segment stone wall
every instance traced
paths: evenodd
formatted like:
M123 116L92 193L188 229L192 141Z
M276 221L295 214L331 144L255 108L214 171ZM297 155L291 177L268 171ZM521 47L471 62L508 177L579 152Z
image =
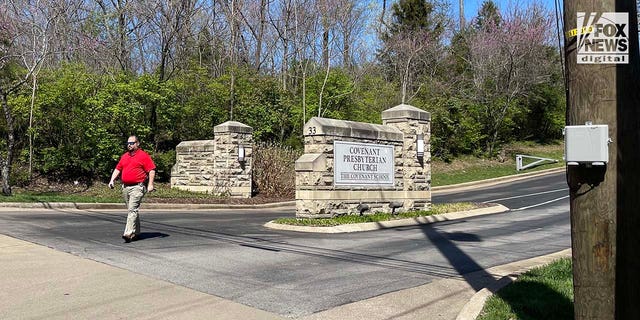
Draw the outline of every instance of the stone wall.
M252 128L239 122L229 121L214 127L214 140L183 141L176 148L176 164L172 167L171 178L171 188L239 198L250 198L252 194L252 158L253 152ZM244 159L239 162L238 155L240 145L244 150Z
M317 218L348 214L364 214L376 212L396 212L429 209L431 201L430 184L430 113L407 105L400 105L383 112L383 125L379 125L322 118L312 118L304 127L305 152L296 162L296 216ZM372 144L393 147L393 185L336 185L334 150L335 142L357 145L362 144ZM424 137L424 154L421 158L417 156L416 138L419 133Z

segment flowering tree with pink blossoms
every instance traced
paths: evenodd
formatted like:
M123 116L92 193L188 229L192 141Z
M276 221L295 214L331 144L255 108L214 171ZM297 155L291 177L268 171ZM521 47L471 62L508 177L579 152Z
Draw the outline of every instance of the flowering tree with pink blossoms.
M506 117L512 109L517 107L518 99L526 97L534 86L549 80L554 66L557 62L552 59L553 46L551 42L553 29L553 25L549 15L542 7L534 5L524 9L516 8L496 18L483 19L481 24L476 24L472 31L466 35L466 42L468 46L467 67L471 72L470 87L470 93L473 97L483 107L483 124L488 135L487 144L487 151L492 155Z

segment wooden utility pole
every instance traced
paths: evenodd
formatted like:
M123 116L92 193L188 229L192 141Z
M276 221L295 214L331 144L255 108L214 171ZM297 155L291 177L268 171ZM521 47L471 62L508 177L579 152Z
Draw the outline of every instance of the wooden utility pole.
M567 125L581 125L588 121L609 126L609 135L613 141L609 146L609 162L605 167L568 166L567 175L570 193L575 309L575 319L640 319L640 68L636 4L635 0L564 0L565 32L577 28L577 13L629 12L629 64L577 64L577 37L565 36L565 50L567 82Z

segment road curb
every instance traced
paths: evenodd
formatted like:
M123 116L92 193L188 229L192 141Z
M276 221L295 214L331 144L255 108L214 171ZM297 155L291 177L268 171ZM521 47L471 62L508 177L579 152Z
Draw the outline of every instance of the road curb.
M221 209L294 209L296 204L295 200L261 204L188 204L166 203L144 203L143 208L154 209L169 210L176 209L176 210ZM85 203L63 202L0 202L0 208L62 209L97 210L105 210L114 209L116 210L127 209L123 203ZM521 180L565 171L565 167L507 176L452 185L434 187L430 190L435 193L441 192L460 191L476 188L495 185L501 183Z
M259 204L185 204L163 203L145 203L141 206L145 209L178 210L218 209L276 209L295 208L295 201L287 201L282 202ZM62 202L36 202L34 203L10 202L0 203L0 208L24 208L47 209L55 209L102 210L121 209L125 211L126 207L123 203L84 203Z
M480 314L487 300L501 289L514 281L520 275L534 268L546 265L558 259L572 256L572 249L566 249L554 253L529 259L518 261L505 265L491 268L487 271L491 274L503 275L501 278L491 285L484 288L475 293L472 297L461 310L455 320L475 320Z
M347 224L335 226L327 227L297 226L293 225L278 224L273 221L267 222L264 226L271 229L302 232L319 233L345 233L377 230L390 228L428 224L437 222L453 220L483 215L506 212L510 209L500 204L496 204L489 207L474 209L466 211L454 212L436 215L402 219L387 221Z
M431 192L459 191L475 188L490 186L502 183L523 180L525 179L553 174L566 171L566 167L560 167L562 168L557 168L542 170L534 172L518 174L482 180L463 183L451 185L432 187Z

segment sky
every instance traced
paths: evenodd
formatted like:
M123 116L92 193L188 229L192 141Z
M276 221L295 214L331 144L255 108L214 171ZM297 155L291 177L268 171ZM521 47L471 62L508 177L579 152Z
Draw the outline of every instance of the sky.
M551 10L555 10L554 4L554 0L526 0L522 1L506 0L493 0L497 5L500 10L507 10L511 6L517 4L522 7L526 6L530 3L538 3ZM467 22L476 16L484 0L463 0L464 9L465 13L465 19ZM448 0L451 5L451 9L454 14L456 18L459 17L459 0ZM559 1L559 5L562 7L563 1Z

